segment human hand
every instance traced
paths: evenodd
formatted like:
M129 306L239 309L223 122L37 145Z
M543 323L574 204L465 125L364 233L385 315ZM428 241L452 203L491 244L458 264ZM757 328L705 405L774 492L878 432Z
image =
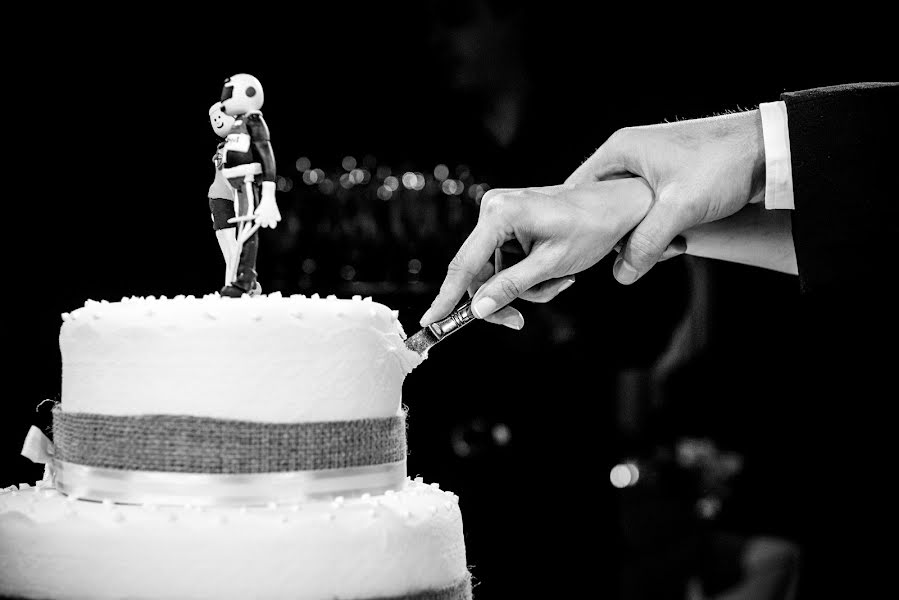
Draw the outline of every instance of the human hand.
M654 200L648 214L630 234L613 266L615 278L623 284L633 283L662 258L685 252L685 246L672 245L672 240L687 229L733 215L749 203L763 200L765 181L765 160L760 113L756 110L701 119L622 129L616 132L567 179L566 183L575 185L630 176L642 177L654 191Z
M517 297L534 302L547 302L573 283L575 274L587 269L604 257L623 236L643 219L652 202L652 191L641 178L628 178L619 180L534 188L489 190L482 198L478 222L451 262L439 293L420 321L424 326L448 315L468 288L473 291L472 310L477 318L489 318ZM519 262L494 274L490 259L497 249L510 242L518 243L526 256Z
M274 228L281 219L281 215L274 196L274 183L267 181L262 183L262 197L259 204L254 212L255 222L264 227Z

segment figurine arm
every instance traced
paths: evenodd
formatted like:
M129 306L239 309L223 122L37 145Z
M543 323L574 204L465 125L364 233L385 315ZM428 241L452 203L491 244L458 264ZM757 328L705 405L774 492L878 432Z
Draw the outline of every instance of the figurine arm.
M281 217L275 198L275 182L276 176L275 161L269 138L269 132L261 113L252 113L246 116L247 129L250 135L262 166L262 196L254 214L256 223L263 227L274 228Z
M262 166L262 180L273 182L276 180L276 166L274 154L271 145L269 131L261 113L251 113L246 118L247 129L250 135Z

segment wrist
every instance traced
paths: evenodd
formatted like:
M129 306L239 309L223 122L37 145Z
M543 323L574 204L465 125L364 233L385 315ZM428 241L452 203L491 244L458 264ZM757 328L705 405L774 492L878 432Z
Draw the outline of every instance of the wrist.
M743 128L747 154L746 159L751 169L750 202L755 202L764 198L766 182L766 167L764 137L761 114L759 109L744 112Z

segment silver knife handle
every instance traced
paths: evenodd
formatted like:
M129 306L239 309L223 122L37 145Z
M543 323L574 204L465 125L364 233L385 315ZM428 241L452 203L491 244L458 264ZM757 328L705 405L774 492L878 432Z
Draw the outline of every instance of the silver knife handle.
M457 309L447 317L428 326L438 340L440 340L476 319L474 314L471 309L471 301L468 301Z

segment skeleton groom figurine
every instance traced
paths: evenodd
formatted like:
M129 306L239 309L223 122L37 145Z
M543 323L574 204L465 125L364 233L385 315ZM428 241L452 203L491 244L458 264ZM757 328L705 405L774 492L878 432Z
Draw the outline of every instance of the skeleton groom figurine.
M237 259L231 267L229 282L221 290L222 296L239 297L244 294L257 295L261 292L255 268L258 246L258 227L274 227L282 219L275 199L276 168L268 129L260 111L264 98L262 86L256 78L247 74L237 74L225 80L220 103L222 113L235 118L222 148L222 174L236 193L236 216L227 221L237 224Z

